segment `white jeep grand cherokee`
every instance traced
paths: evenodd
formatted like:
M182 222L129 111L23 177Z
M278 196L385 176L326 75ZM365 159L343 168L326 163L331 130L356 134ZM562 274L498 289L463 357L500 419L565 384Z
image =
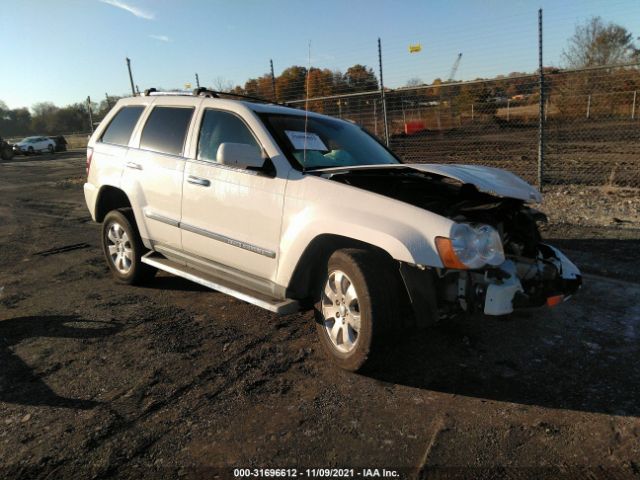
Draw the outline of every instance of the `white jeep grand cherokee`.
M343 368L356 371L378 355L388 333L398 328L422 327L461 312L481 312L487 315L505 315L519 307L553 305L573 294L581 284L581 273L559 250L542 242L536 225L546 217L526 204L542 201L538 191L515 175L499 169L464 165L404 164L372 136L355 124L325 116L280 106L219 98L218 93L202 89L190 94L162 94L151 90L143 96L120 100L91 137L87 152L86 202L94 220L102 223L102 243L106 259L116 281L133 284L149 280L158 268L281 314L313 307L321 344L332 360Z

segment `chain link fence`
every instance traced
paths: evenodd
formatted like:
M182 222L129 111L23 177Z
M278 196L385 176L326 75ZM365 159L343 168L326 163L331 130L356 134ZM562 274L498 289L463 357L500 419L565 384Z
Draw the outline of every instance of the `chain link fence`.
M565 71L555 69L545 72L543 105L540 109L540 75L521 75L488 80L427 85L386 90L384 102L380 91L319 97L288 102L292 105L356 122L385 142L385 103L389 147L407 162L478 164L508 169L535 184L542 180L542 185L572 185L640 187L640 64ZM539 166L543 175L538 179Z

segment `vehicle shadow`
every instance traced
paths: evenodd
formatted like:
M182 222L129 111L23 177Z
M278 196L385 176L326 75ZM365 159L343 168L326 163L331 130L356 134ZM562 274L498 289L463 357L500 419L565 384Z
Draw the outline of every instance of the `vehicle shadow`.
M14 403L24 405L60 407L78 409L90 409L96 406L99 402L87 400L69 398L56 394L44 381L45 373L37 373L13 351L12 347L27 339L39 337L79 339L97 338L112 335L120 330L120 326L107 322L85 320L77 316L60 316L35 316L19 317L0 321L0 402ZM82 326L76 326L72 324L81 322ZM51 368L60 368L60 365L55 365Z
M568 409L588 412L629 416L640 416L640 374L637 368L640 345L625 340L619 332L611 335L603 330L592 335L576 329L581 318L549 318L544 314L530 313L505 321L482 319L440 325L416 334L395 338L394 344L385 351L382 361L365 375L380 381L422 389L489 400L558 409ZM553 330L549 325L557 325L558 321L566 324Z

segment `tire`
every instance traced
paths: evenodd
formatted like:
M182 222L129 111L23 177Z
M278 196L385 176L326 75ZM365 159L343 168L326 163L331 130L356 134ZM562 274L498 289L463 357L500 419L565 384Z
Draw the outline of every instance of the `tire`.
M49 145L48 147L48 151L51 155L52 154L55 152L55 149L53 145Z
M344 249L334 252L329 258L322 279L318 282L315 307L316 328L323 349L332 363L343 369L354 372L374 365L381 359L387 335L398 323L398 287L392 261L376 253L360 249Z
M123 284L142 284L152 279L157 270L141 262L141 257L147 252L140 238L131 208L110 211L106 216L102 225L102 247L105 259L116 281Z
M33 155L35 152L33 147L28 147L28 151L27 149L28 155Z

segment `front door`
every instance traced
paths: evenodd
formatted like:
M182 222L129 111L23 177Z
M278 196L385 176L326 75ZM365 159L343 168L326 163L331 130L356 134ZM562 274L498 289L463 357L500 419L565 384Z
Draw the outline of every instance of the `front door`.
M205 108L198 134L198 146L196 158L186 161L184 176L181 229L183 250L222 265L238 269L262 278L271 280L275 278L280 235L282 209L286 180L262 172L230 167L216 163L217 148L224 142L243 143L263 149L250 129L240 117L231 112Z

